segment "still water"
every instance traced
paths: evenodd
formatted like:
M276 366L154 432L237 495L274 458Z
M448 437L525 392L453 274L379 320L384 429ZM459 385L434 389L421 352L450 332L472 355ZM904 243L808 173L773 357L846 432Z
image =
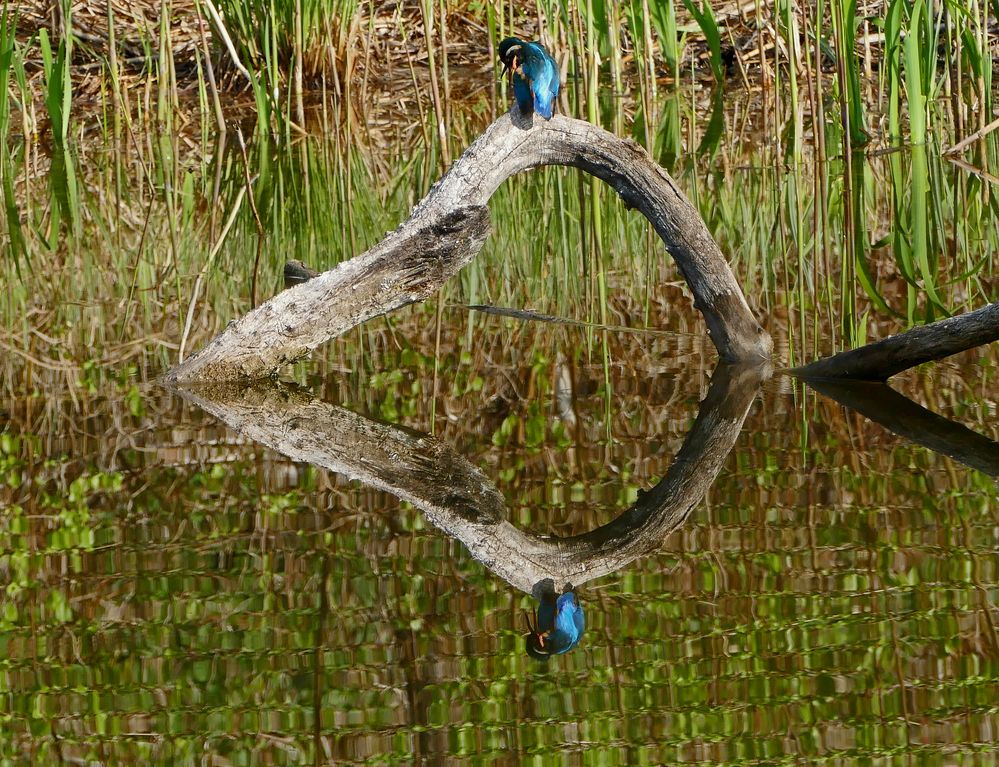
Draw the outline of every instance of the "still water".
M898 376L894 405L876 392L851 393L877 417L909 423L907 439L781 373L715 369L710 343L697 335L617 333L483 315L447 308L436 381L431 308L406 309L398 321L368 323L365 339L342 339L288 383L247 390L163 391L150 374L100 377L57 398L22 395L3 401L0 446L0 764L204 764L394 763L985 765L999 753L999 505L997 497L999 352L994 345ZM525 653L525 616L538 606L531 589L546 578L559 589L570 582L586 615L586 630L576 649L541 663ZM343 352L360 340L364 355Z

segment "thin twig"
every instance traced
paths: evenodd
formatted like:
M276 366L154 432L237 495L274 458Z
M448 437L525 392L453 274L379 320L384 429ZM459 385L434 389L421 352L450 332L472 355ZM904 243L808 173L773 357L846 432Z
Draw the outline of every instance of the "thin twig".
M976 167L958 157L952 156L947 156L948 161L964 170L977 176L983 180L993 184L999 184L999 177L996 176L981 168Z
M190 330L197 301L204 278L214 261L234 222L239 211L246 192L246 187L241 187L237 194L237 198L224 225L219 237L212 249L207 260L198 275L193 288L182 335L178 354L179 362L183 362L185 349Z
M958 153L962 151L975 142L980 140L993 131L999 129L999 117L995 120L951 147L943 150L942 154L946 155Z
M198 28L200 35L200 42L206 66L206 72L211 91L214 110L220 134L224 136L226 132L226 128L224 114L221 106L219 94L206 36L199 3L195 3L195 8L198 20Z
M250 205L256 224L258 237L251 283L251 307L256 307L257 284L258 270L265 234L265 230L262 224L251 187L251 181L245 142L241 129L237 127L237 135L243 160L244 179Z
M230 36L218 11L211 0L204 0L213 24L224 43L229 53L231 59L236 68L246 79L252 86L252 78L249 72L240 60L237 52Z

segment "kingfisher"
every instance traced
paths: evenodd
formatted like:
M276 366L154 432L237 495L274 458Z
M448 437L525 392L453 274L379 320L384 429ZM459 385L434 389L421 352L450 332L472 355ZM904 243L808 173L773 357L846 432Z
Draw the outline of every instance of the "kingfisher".
M568 590L556 598L554 591L543 593L541 600L540 611L535 608L533 626L529 616L525 615L529 633L526 638L526 649L529 656L544 661L552 655L564 654L577 645L584 631L585 623L583 611L573 591Z
M522 113L527 114L534 110L546 120L551 119L554 105L560 86L559 66L540 42L526 42L514 37L510 37L501 41L499 47L499 56L505 72L510 72L515 98Z

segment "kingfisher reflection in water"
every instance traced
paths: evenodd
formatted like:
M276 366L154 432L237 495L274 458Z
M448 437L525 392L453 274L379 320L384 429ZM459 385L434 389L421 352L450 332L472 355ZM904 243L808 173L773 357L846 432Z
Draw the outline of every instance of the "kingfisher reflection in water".
M309 391L268 383L179 391L184 398L220 418L238 432L286 455L392 493L420 508L429 522L462 542L473 557L499 577L541 602L532 622L528 619L527 653L540 660L569 651L579 643L585 626L583 610L572 588L612 573L634 560L658 550L667 536L681 526L704 496L731 451L763 378L764 368L722 365L716 370L692 428L664 477L614 520L565 542L520 529L511 522L505 497L478 467L432 436L373 421L351 411L317 400ZM570 584L558 591L555 583Z
M550 656L563 654L574 648L579 643L585 628L585 622L583 610L574 592L570 589L558 596L552 591L542 592L540 608L535 610L533 625L529 616L525 616L529 632L526 637L526 650L531 657L541 660L547 660Z

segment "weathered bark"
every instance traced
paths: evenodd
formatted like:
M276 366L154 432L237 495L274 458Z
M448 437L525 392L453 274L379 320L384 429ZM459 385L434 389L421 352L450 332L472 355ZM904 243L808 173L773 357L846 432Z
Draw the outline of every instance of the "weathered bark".
M429 296L476 253L484 236L477 212L505 180L516 173L547 164L576 166L608 182L626 203L646 216L659 234L687 282L723 361L768 360L772 347L770 336L757 323L733 274L701 218L666 171L652 161L647 152L633 141L621 139L584 121L556 115L550 122L521 115L515 108L492 124L433 188L402 225L371 250L281 294L228 327L210 345L172 370L166 379L175 382L214 381L257 378L267 374L366 319ZM431 260L412 245L414 236L430 249L427 233L442 225L451 232L451 242L435 249ZM358 285L358 277L369 274L375 268L380 278ZM414 271L419 274L419 290L408 287ZM393 267L409 275L397 279ZM389 280L389 288L382 289L381 280Z
M428 435L370 420L352 412L317 400L310 395L280 385L261 382L245 387L220 384L179 391L181 396L208 411L240 433L296 460L310 463L391 493L421 509L431 523L462 542L475 558L516 587L530 593L568 583L577 585L615 570L659 548L666 536L682 524L708 491L738 436L751 404L767 371L762 368L721 366L716 372L692 429L663 479L617 519L589 533L564 539L541 536L515 528L507 519L506 503L495 485L478 469L444 443Z
M367 320L429 296L471 259L484 242L489 230L488 208L478 206L456 208L420 227L400 228L367 252L315 278L284 291L231 324L206 347L167 373L166 382L227 381L255 379L268 375L282 365L297 360L323 342Z
M999 339L999 301L972 312L915 328L856 349L839 353L794 369L792 373L805 379L840 379L884 381L897 373L923 363L940 359Z
M956 423L926 409L881 382L816 380L808 379L808 385L817 391L854 410L905 439L948 457L992 477L999 477L999 443L960 424Z

